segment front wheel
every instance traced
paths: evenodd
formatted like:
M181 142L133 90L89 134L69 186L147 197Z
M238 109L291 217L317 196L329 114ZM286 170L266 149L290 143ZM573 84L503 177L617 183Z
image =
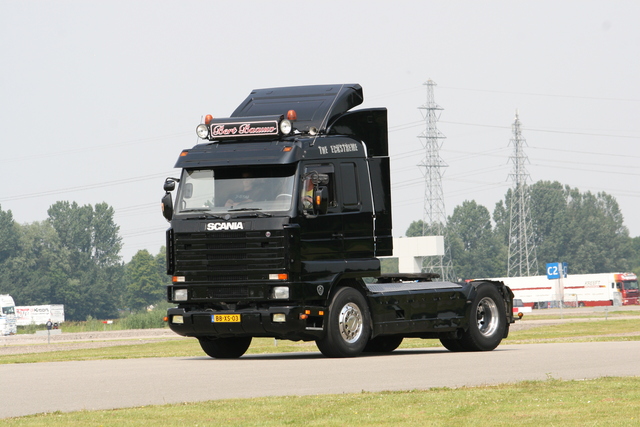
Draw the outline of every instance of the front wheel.
M370 317L366 301L363 295L354 288L345 287L339 289L335 294L329 306L328 315L325 321L325 336L315 342L320 350L326 357L351 357L359 355L364 349L368 342L371 334Z
M211 338L209 337L200 337L198 339L201 347L207 355L213 358L239 358L245 353L251 344L252 338L250 337Z
M505 309L504 299L495 287L487 282L478 286L475 297L472 303L468 328L459 339L441 339L442 344L451 351L489 351L495 349L500 343L506 331L507 325L507 319Z

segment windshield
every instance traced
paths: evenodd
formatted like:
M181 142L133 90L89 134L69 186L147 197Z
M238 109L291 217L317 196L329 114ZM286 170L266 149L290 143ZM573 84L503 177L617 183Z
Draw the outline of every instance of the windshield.
M638 290L638 281L623 281L625 290Z
M294 169L288 168L282 170L261 168L246 169L234 168L232 169L194 169L184 170L182 176L175 206L176 213L202 212L223 213L244 210L255 210L271 212L287 211L291 209L294 184Z

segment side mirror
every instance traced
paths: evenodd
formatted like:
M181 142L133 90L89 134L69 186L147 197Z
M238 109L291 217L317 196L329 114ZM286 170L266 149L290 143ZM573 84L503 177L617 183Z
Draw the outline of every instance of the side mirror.
M175 181L171 179L167 179L165 182L163 187L164 191L169 192L173 191L175 188Z
M314 193L314 210L319 214L326 214L328 211L328 188L323 186L318 188Z
M314 183L315 185L319 185L326 186L329 182L329 175L327 174L320 173L315 175L314 178Z
M167 192L162 198L161 203L162 211L163 215L167 221L171 221L173 214L173 208L172 197L171 193Z

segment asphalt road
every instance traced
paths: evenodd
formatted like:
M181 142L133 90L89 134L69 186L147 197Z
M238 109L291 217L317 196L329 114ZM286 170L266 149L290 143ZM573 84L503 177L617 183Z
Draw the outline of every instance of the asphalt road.
M563 380L593 378L604 376L640 376L640 364L636 363L640 350L640 341L621 342L503 345L491 352L473 353L452 353L442 349L416 349L398 350L388 355L374 355L348 359L327 359L316 353L303 353L264 355L248 355L236 360L217 360L206 357L111 360L0 365L0 377L3 388L0 410L0 418L11 417L44 412L105 409L170 403L265 396L333 394L367 391L402 390L483 385L552 378Z

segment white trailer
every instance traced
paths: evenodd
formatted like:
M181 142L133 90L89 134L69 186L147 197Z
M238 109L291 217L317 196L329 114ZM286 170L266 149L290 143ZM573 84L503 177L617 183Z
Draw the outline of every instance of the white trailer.
M16 307L16 311L17 325L23 326L34 325L44 325L50 320L55 324L60 324L65 321L64 314L64 305L60 304L51 304L49 305L23 306Z
M514 292L514 299L520 299L525 306L536 308L546 308L555 306L559 300L566 306L585 306L638 305L638 281L636 275L632 273L598 273L596 274L585 274L569 275L565 278L551 280L544 276L514 277L493 278L488 280L496 280L503 281Z
M9 335L17 333L17 327L15 309L15 304L13 299L10 295L4 294L0 296L0 335Z

